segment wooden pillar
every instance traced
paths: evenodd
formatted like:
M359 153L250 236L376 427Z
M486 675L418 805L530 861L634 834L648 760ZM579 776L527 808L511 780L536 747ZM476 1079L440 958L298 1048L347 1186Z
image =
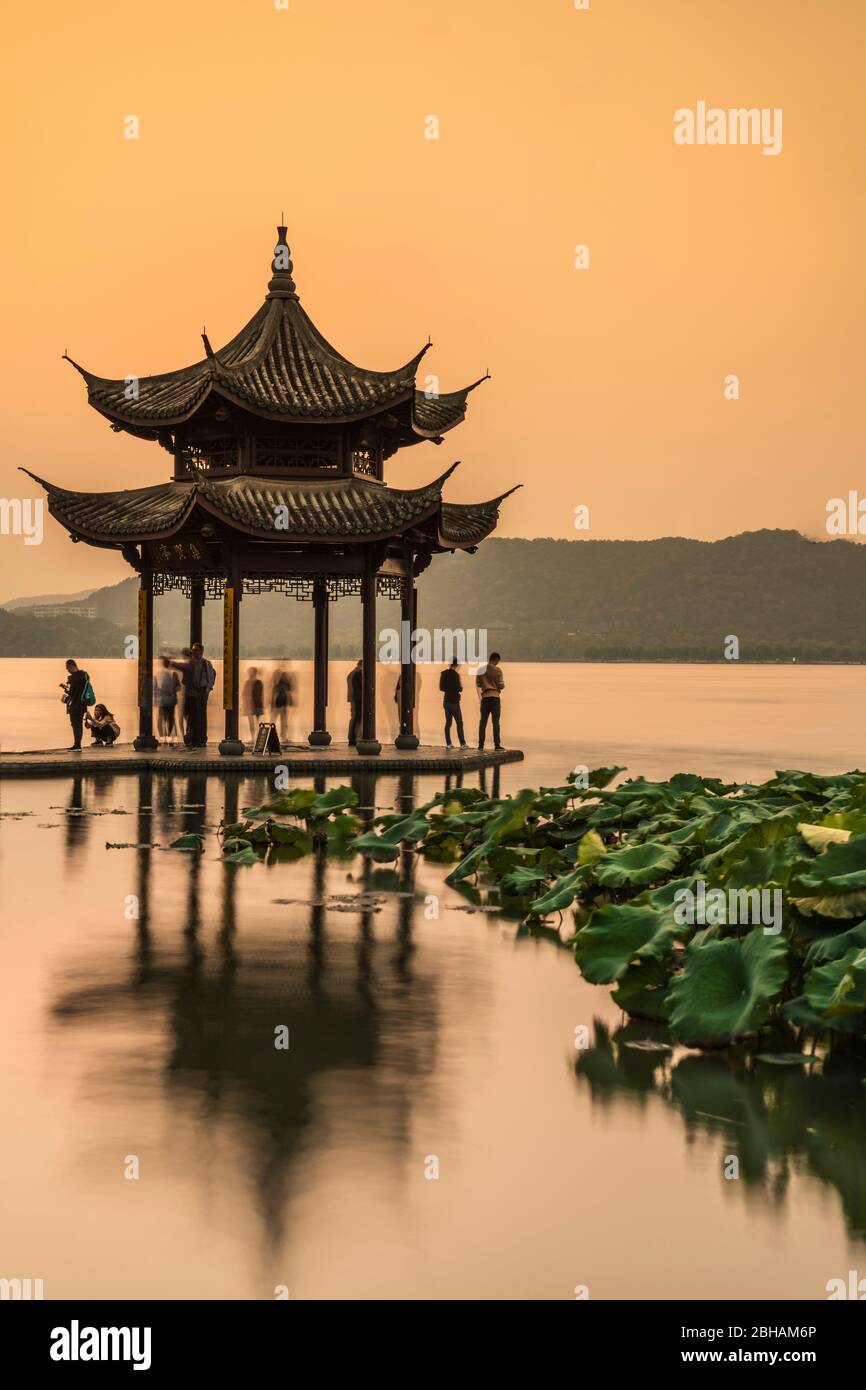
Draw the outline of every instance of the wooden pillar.
M139 733L132 743L136 751L154 751L159 745L153 734L153 582L152 571L148 568L143 568L140 574L140 585L138 597L138 687Z
M189 624L189 644L190 648L197 643L202 644L203 624L204 590L204 581L202 577L193 576L191 580L191 590Z
M419 745L419 740L415 732L415 664L412 660L413 643L412 637L417 625L417 591L411 571L404 581L401 599L401 664L400 687L400 730L394 745L399 749L416 749Z
M376 571L371 551L364 552L364 565L362 577L362 651L363 667L362 690L362 736L357 743L357 754L364 756L378 756L381 752L381 746L376 737Z
M237 573L227 575L224 593L223 628L223 704L225 715L225 735L218 748L221 756L241 756L245 750L239 738L239 706L240 702L239 681L239 620L242 583L242 576Z
M150 886L153 858L150 848L155 820L153 809L153 774L150 767L146 765L137 774L138 789L137 794L137 837L135 894L138 900L137 932L138 942L138 966L143 971L151 959L150 944Z
M309 745L318 747L327 746L332 740L327 728L329 622L329 602L327 590L327 581L323 578L315 578L313 584L314 638L314 703L313 728L308 737Z

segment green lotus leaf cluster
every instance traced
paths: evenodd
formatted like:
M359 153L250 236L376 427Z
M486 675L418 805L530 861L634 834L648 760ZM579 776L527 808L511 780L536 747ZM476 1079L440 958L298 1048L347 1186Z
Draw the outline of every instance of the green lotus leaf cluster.
M323 793L307 788L295 788L279 793L267 804L245 809L243 820L222 825L219 832L222 838L223 861L232 865L253 866L268 858L270 862L296 859L311 851L316 844L328 844L338 848L346 846L361 828L361 822L351 812L358 803L358 795L352 788L342 785Z
M778 772L763 784L733 783L684 772L660 782L639 777L615 784L622 768L607 768L568 778L565 784L489 801L478 792L442 793L424 808L426 835L409 816L410 836L394 823L353 842L366 853L378 842L409 844L430 860L458 859L445 881L465 891L472 885L495 894L503 910L521 912L527 929L572 948L577 966L589 982L613 987L613 1000L631 1017L666 1022L673 1041L697 1048L716 1048L763 1040L762 1058L789 1065L808 1056L789 1045L808 1036L866 1042L866 775L858 771L830 777L796 770ZM788 1040L775 1054L765 1044L769 1036Z

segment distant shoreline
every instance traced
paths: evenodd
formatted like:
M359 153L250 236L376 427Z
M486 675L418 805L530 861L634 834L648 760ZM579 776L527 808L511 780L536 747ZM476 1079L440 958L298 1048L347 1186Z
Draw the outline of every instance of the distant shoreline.
M598 666L662 666L785 667L847 667L866 666L866 660L820 660L803 658L741 659L737 660L663 657L617 658L601 659L594 657L544 658L503 655L503 665L564 666L575 665ZM282 654L266 655L259 652L241 656L241 662L294 662L312 664L312 655ZM28 654L24 655L0 655L0 662L17 662L29 660L48 662L63 661L63 656ZM94 661L125 661L127 658L85 654L73 648L72 653L76 659ZM352 654L334 653L329 658L331 663L344 663L355 659ZM440 670L443 662L418 662L420 669ZM399 662L383 662L379 665L398 668ZM466 667L474 666L472 662L465 662ZM219 657L214 657L215 663L219 665Z

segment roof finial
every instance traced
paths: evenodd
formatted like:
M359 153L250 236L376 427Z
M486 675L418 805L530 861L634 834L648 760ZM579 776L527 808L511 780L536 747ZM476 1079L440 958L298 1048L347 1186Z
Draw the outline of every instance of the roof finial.
M292 298L297 298L295 282L292 277L293 267L290 250L286 238L287 229L285 225L280 225L277 229L278 237L277 244L274 250L274 258L272 262L272 278L268 284L269 297Z

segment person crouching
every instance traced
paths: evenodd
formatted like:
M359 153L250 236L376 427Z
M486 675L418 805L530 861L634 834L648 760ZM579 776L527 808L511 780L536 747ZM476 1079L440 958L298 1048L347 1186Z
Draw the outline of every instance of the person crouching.
M85 724L91 731L94 745L107 747L112 745L119 736L120 730L113 714L108 710L104 704L96 704L91 712L85 714Z

